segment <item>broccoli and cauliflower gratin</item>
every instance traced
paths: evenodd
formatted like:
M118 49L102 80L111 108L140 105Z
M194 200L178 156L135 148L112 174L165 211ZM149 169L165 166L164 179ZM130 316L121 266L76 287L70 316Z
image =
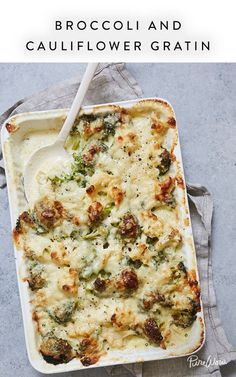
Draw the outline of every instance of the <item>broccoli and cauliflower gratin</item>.
M56 164L37 174L39 197L32 207L20 214L13 233L14 241L18 249L23 250L27 273L24 280L28 283L39 351L47 362L55 364L66 363L78 357L84 366L95 364L102 357L113 350L133 349L150 347L173 348L186 341L201 309L199 288L195 268L190 267L184 252L187 243L192 247L191 240L185 235L184 228L189 226L189 216L186 208L183 179L174 153L177 137L175 117L170 106L162 100L143 100L128 109L115 106L97 107L91 112L81 112L66 142L66 147L70 155L70 161L62 165Z

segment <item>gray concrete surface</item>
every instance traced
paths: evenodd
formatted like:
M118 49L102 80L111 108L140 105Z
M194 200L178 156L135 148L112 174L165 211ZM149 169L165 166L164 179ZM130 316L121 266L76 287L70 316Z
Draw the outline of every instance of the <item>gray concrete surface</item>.
M212 192L214 199L213 244L213 257L214 279L219 309L222 321L229 340L236 348L236 265L235 261L236 229L236 84L236 64L127 64L128 68L137 80L143 89L145 96L159 96L171 102L176 112L180 134L186 178L188 182L204 184ZM10 222L6 189L0 191L0 234L1 238L0 271L0 377L29 377L42 375L32 369L28 362L25 349L19 298L16 280L14 260L10 232ZM0 64L0 113L20 98L28 96L61 80L75 75L84 69L84 65L70 64ZM67 376L98 377L106 376L106 372L101 370L88 371L67 374ZM236 363L232 363L222 369L222 375L229 377L236 376Z

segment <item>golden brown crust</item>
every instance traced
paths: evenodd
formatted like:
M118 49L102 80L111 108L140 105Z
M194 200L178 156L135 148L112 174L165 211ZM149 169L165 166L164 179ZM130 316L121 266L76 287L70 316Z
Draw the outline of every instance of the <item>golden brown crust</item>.
M89 366L94 364L97 363L101 355L101 354L98 349L98 345L97 341L94 338L88 337L82 340L80 344L81 351L79 354L80 359L81 363L85 366Z
M155 198L156 200L160 201L164 201L168 200L171 193L174 187L175 181L172 177L169 176L166 180L156 185Z
M100 221L101 220L103 207L101 203L99 202L94 202L88 207L87 211L90 225L92 225Z
M159 328L154 318L147 318L145 322L144 323L143 327L145 335L153 342L156 344L160 345L160 344L163 339Z
M6 126L5 126L8 132L11 133L15 132L18 128L18 126L14 124L10 123L6 123Z
M111 195L115 202L115 205L118 206L120 205L123 200L124 196L124 192L119 188L115 186L113 186L111 192L112 190L112 194Z
M121 236L122 237L130 239L134 239L137 237L138 233L138 224L137 220L134 215L133 215L129 212L123 216L123 217L118 227L118 231Z
M94 185L90 185L86 190L86 193L89 195L93 195L95 193L96 189Z

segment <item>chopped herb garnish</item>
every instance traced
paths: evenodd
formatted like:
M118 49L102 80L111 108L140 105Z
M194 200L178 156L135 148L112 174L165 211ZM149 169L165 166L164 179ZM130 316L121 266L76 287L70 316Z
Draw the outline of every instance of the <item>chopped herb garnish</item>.
M151 245L153 245L158 241L158 237L151 237L147 236L146 242Z
M166 261L168 261L167 255L165 251L163 250L159 251L153 258L154 262L155 262L156 266L158 266L162 263Z
M129 256L127 259L127 263L129 266L133 266L135 269L139 269L142 265L143 264L141 260L137 259L138 260L132 260Z
M105 143L101 142L100 143L101 151L104 152L106 152L108 149L108 147Z

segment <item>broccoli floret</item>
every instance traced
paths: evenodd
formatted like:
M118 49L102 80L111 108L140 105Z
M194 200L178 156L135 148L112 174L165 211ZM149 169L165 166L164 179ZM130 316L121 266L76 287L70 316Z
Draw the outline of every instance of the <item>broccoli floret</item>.
M109 203L111 204L108 204L103 208L102 213L102 219L103 219L107 218L110 214L114 206L114 203Z
M104 127L103 131L104 137L104 139L108 138L110 135L114 136L116 131L117 124L119 121L119 114L109 114L105 116L103 121Z
M71 148L73 150L77 150L79 147L81 137L79 132L78 130L76 134L70 134L67 139L65 145L66 148Z
M86 163L81 155L78 155L74 153L73 156L74 160L74 164L72 166L72 172L77 173L79 173L83 175L87 175L92 176L94 173L94 168L93 164L88 164Z
M92 175L94 172L94 167L91 165L86 165L86 164L81 156L74 153L73 155L74 161L74 162L71 166L71 172L67 174L63 174L60 176L55 176L51 178L50 177L48 178L50 181L54 189L61 186L63 182L75 181L82 187L86 187L86 181L83 176L84 175Z
M160 164L158 166L159 174L160 176L166 174L169 170L171 163L170 153L165 149L164 149L160 156L161 160Z
M71 345L65 340L61 338L58 338L54 336L46 336L43 340L40 346L40 351L44 359L49 363L56 365L62 363L66 363L70 361L74 356L73 355L73 351Z
M173 318L173 323L177 326L184 328L190 327L196 319L196 315L197 313L200 309L200 303L199 299L195 299L195 300L190 299L190 303L189 307L182 309L174 309L172 316Z
M64 301L58 305L55 306L50 309L49 310L49 314L52 319L59 324L66 323L71 320L71 318L76 307L76 303L72 300L67 300L65 301Z
M174 313L172 315L174 321L173 322L175 325L181 327L186 328L191 326L195 320L196 318L196 311L192 309L186 309L180 310L176 309Z
M43 276L43 267L37 263L33 263L29 268L29 276L27 279L30 289L34 291L42 288L45 286L46 282L45 278Z

